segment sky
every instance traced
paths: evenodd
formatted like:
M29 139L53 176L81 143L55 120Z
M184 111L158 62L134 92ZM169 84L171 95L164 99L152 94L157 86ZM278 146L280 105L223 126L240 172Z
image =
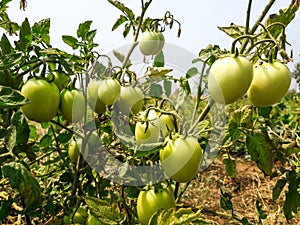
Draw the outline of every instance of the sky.
M180 38L177 37L176 25L172 30L167 29L164 34L167 43L183 48L197 56L200 50L210 44L216 44L223 48L230 49L232 40L229 36L219 30L217 26L229 26L232 22L239 25L245 25L248 0L228 0L224 1L218 0L153 0L146 14L146 17L162 18L166 11L170 11L173 16L182 24L182 33ZM11 20L21 23L27 17L31 24L45 18L51 18L51 24L50 34L52 46L70 51L71 49L62 42L61 35L76 35L76 31L79 24L87 20L93 20L92 28L98 31L94 41L99 44L99 51L104 54L125 45L132 43L132 36L123 39L121 27L115 31L110 30L121 12L106 0L87 0L83 1L69 0L27 0L28 5L25 11L19 10L19 0L13 0L9 4L8 12ZM291 45L288 50L293 49L294 63L289 63L288 67L293 70L295 62L299 62L300 46L300 34L299 30L300 20L300 10L287 29L287 40ZM252 13L250 19L250 25L253 25L269 0L253 0L252 7ZM120 0L137 14L141 12L140 0ZM277 0L269 12L269 14L278 13L279 9L287 7L291 0Z

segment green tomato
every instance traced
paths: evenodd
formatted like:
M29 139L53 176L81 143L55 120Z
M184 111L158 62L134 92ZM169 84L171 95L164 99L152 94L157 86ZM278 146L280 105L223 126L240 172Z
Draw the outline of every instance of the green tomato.
M20 108L24 114L29 120L33 120L39 122L43 122L50 121L57 113L59 108L60 100L60 96L59 91L57 87L54 83L49 83L48 81L40 79L32 78L25 83L21 89L21 94L25 97L30 100L30 103L25 105Z
M181 183L185 183L191 180L195 177L198 172L202 157L202 151L201 147L196 138L189 136L185 138L181 136L176 138L168 141L167 145L160 151L160 159L162 167L167 176L168 176L173 180Z
M152 189L144 191L141 191L138 196L137 203L137 212L139 221L141 225L147 225L150 219L154 213L160 209L163 209L167 210L176 206L173 189L169 187L164 189L160 189L156 192Z
M60 91L64 89L68 85L70 81L70 77L66 74L62 72L54 71L50 74L54 76L54 80L53 81L56 85Z
M65 120L71 123L76 123L83 119L85 111L85 100L83 95L81 91L75 90L71 90L65 89L61 91L60 96L60 111Z
M81 139L76 140L78 141L72 140L69 144L68 149L68 153L69 157L73 163L76 163L80 154L80 150L82 142Z
M121 86L119 82L115 79L107 79L101 81L99 87L99 91L98 93L100 101L106 105L110 106L111 105L114 103L121 90Z
M136 114L137 113L142 109L144 96L141 89L137 87L126 86L122 86L121 89L120 94L116 100L115 104L114 105L114 109L123 113L123 115L129 115L130 111L132 114Z
M244 96L248 89L250 85L253 78L253 69L252 65L248 59L242 56L234 57L230 56L226 56L215 61L211 67L210 72L208 78L208 89L213 100L218 103L225 104L229 104L234 102Z
M136 143L139 144L153 143L157 143L159 138L160 132L159 128L152 123L150 122L137 122L135 128L135 133Z
M93 80L88 84L87 91L87 101L89 106L92 110L98 114L104 114L106 111L106 107L104 103L99 99L99 86L101 85L101 81L97 80Z
M169 114L162 114L158 117L164 122L164 124L167 129L166 133L165 131L165 136L169 135L170 132L174 130L175 126L174 124L175 122L173 116Z
M86 223L85 225L102 225L102 223L93 215L91 215L87 218Z
M280 102L282 98L287 92L290 86L291 80L291 74L288 68L280 62L276 61L272 63L265 63L267 62L260 63L254 66L254 75L253 80L247 94L249 99L253 105L263 107L267 106L271 106L275 104Z
M79 209L75 212L75 209L74 209L72 213L68 215L64 215L63 220L63 224L79 224L84 225L86 222L86 218L87 220L88 215L87 211L83 208L77 208ZM74 211L75 213L74 215Z
M165 39L162 33L160 32L149 31L145 31L140 35L139 44L139 48L143 55L156 55L161 52L164 46L165 40Z

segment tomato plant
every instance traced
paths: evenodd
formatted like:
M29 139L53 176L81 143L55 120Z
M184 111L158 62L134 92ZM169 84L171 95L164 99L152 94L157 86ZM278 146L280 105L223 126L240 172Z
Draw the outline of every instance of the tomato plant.
M48 81L41 79L37 79L33 78L28 80L23 86L21 90L21 94L31 101L29 104L22 106L22 110L25 115L28 119L33 120L39 122L43 122L50 121L57 114L60 102L59 91L57 87L54 83L49 83Z
M156 55L160 52L161 52L164 46L165 41L164 36L161 32L149 31L145 31L140 35L139 44L139 48L143 55Z
M290 86L291 80L291 74L287 66L286 66L280 62L276 61L271 63L261 62L254 66L254 75L253 80L247 94L250 101L256 106L260 106L264 107L267 106L271 106L275 104L280 102L283 97L287 92Z
M149 190L141 191L138 196L137 203L137 212L140 224L144 225L148 224L149 221L151 217L157 210L162 209L168 209L174 207L175 207L175 203L174 192L172 188L168 186L168 188L156 190L150 189Z
M60 111L65 120L71 123L76 123L83 119L85 111L85 100L83 94L79 91L74 89L72 90L65 89L61 91L60 96Z

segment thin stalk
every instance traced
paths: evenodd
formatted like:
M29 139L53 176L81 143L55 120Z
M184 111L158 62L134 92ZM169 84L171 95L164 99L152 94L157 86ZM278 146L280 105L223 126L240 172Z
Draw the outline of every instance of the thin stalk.
M272 7L276 0L270 0L267 5L264 9L260 16L257 20L253 27L252 28L249 33L250 35L255 33L255 32L259 25L263 20L267 14L271 7ZM246 40L242 45L239 51L240 53L244 53L242 52L246 49L248 42L248 40Z
M195 128L198 124L198 123L204 119L209 112L211 107L209 102L208 102L202 112L197 119L193 124L189 130L188 133L191 133Z
M251 13L252 1L252 0L249 0L248 3L247 11L246 22L245 30L246 34L249 34L250 18Z

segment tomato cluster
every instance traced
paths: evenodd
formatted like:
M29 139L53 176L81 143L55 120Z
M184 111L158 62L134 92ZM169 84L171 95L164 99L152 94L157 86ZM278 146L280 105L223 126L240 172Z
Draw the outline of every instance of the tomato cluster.
M279 103L283 96L285 95L289 88L291 80L291 74L288 68L282 63L278 61L270 62L259 62L254 65L244 56L226 56L216 60L211 66L208 78L208 89L213 100L218 103L223 104L228 104L233 103L247 94L250 101L253 105L262 107L269 106Z

